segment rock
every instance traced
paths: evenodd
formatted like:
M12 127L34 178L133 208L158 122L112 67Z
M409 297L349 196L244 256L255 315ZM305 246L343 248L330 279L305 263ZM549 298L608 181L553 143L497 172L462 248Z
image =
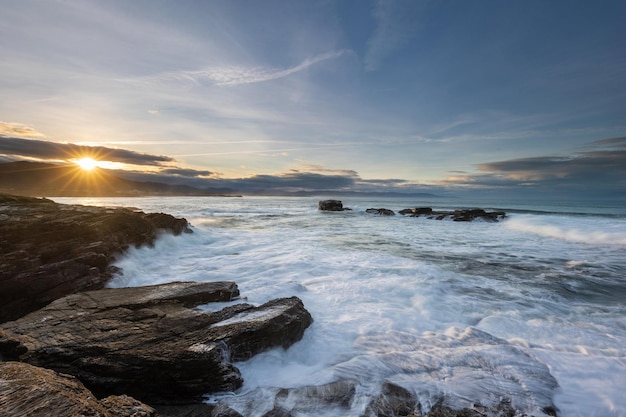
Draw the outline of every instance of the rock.
M191 231L186 220L160 213L149 214L122 208L108 208L58 204L46 199L0 195L0 290L0 323L18 318L38 309L59 298L76 292L103 288L114 272L111 263L130 246L151 245L162 231L178 234Z
M122 395L118 396L109 396L99 401L109 412L112 416L127 417L158 417L157 412L151 407L127 395Z
M410 208L401 210L399 213L403 215L409 215L412 217L418 217L421 215L428 215L432 214L433 210L432 208L428 207L421 207L417 208Z
M371 401L368 407L369 414L377 416L398 416L421 415L421 406L415 394L395 384L385 381L382 386L380 394Z
M242 383L241 375L229 360L245 360L260 352L277 347L287 347L299 340L313 320L297 297L274 300L258 307L247 304L235 304L216 312L206 312L189 308L214 301L227 301L236 298L239 293L235 284L230 282L196 283L179 282L145 287L109 289L81 293L65 297L16 321L5 323L0 338L0 353L6 359L16 359L77 377L97 396L127 394L150 403L198 402L205 393L236 390Z
M344 208L342 202L338 200L322 200L324 201L319 201L318 206L318 210L323 211L341 211L352 210L349 208Z
M391 210L384 208L368 208L367 210L366 208L366 213L379 214L377 215L390 216L395 215L395 212Z
M240 413L225 406L202 403L197 404L175 405L160 405L156 407L159 417L244 417Z
M427 207L423 207L419 208L410 208L401 210L399 213L403 215L408 215L411 217L416 217L425 216L430 219L442 220L447 219L459 222L469 222L477 219L481 219L485 221L496 222L505 218L507 214L503 211L486 212L484 209L463 209L451 211L435 211L431 208Z
M99 401L82 383L72 376L62 374L46 369L18 362L0 362L0 414L4 417L56 417L79 416L102 417L157 417L154 409L128 396L112 396Z
M490 221L496 221L505 216L505 212L492 212L488 213L482 209L468 209L466 210L455 210L452 215L453 221L472 221L478 218Z

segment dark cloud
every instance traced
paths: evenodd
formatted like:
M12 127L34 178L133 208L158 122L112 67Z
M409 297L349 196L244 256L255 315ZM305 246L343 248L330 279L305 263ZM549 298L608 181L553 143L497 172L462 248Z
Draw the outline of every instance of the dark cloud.
M558 190L571 193L579 192L581 196L597 193L623 195L626 190L626 138L611 138L592 142L588 151L575 153L568 156L551 156L527 158L522 158L479 164L478 169L482 172L478 174L471 174L451 175L441 182L442 185L453 186L467 186L479 188L509 188L545 190Z
M217 175L217 173L210 171L189 169L177 168L167 168L169 169L164 169L160 171L162 173L166 175L171 175L181 177L191 178L202 177L211 177Z
M260 194L304 192L376 192L394 192L403 193L441 191L440 187L437 191L431 187L419 186L402 179L377 179L369 180L361 179L355 171L349 170L343 170L344 174L322 174L315 172L293 170L286 173L274 175L256 175L244 178L221 178L214 176L204 176L192 175L202 171L190 170L187 176L171 175L178 170L165 169L158 172L116 171L115 175L137 181L150 181L171 184L183 184L202 189L225 189L236 190L241 193ZM341 172L337 170L328 170L328 172Z
M619 147L624 148L626 148L626 137L616 137L618 138L613 138L603 139L592 142L592 145L606 145Z
M58 143L41 140L0 136L0 154L47 160L66 160L83 157L91 157L95 159L109 161L138 165L158 165L164 162L171 162L175 160L171 157L145 154L123 149L108 148L101 146L86 146L69 143Z

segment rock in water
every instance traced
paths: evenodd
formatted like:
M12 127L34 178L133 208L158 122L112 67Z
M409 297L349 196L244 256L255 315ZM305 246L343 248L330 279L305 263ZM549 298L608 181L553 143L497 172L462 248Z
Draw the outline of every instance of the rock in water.
M396 213L392 210L384 208L368 208L367 210L366 208L366 213L377 214L383 216L392 216Z
M447 219L459 222L470 222L479 219L490 222L496 222L505 218L507 214L503 211L499 211L487 212L482 209L462 209L451 211L433 211L433 209L429 207L418 207L414 208L409 208L399 211L400 214L412 217L417 217L424 216L429 219L443 220Z
M318 206L318 210L323 211L341 211L352 210L349 208L344 208L342 202L339 200L322 200L324 201L319 201Z
M86 389L82 383L72 376L60 374L53 371L18 362L0 362L0 414L4 417L56 417L79 416L104 417L156 417L155 410L129 396L111 396L100 401L90 392Z
M117 256L130 246L152 245L159 233L164 231L178 234L191 231L186 220L160 213L149 214L122 208L109 208L58 204L46 199L0 195L0 323L18 318L30 312L34 311L63 296L81 291L101 289L110 278L113 270L110 266Z
M313 320L297 297L274 300L258 307L247 304L235 304L214 313L188 308L215 301L229 301L240 295L235 283L229 282L200 283L180 282L146 287L107 289L70 295L16 321L5 323L0 334L0 353L6 359L18 360L75 376L97 396L127 394L150 403L171 403L200 400L204 393L235 390L243 383L239 371L228 360L245 360L258 353L276 347L287 347L299 340Z

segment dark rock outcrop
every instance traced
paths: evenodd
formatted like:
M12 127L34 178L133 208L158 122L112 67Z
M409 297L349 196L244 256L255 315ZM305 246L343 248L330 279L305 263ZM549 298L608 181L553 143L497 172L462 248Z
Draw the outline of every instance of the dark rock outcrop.
M109 208L58 204L46 199L0 195L0 323L18 318L38 309L59 298L76 292L103 288L105 283L111 278L113 270L110 266L117 256L131 246L152 245L161 231L179 234L190 231L187 220L160 213L145 213L122 208Z
M157 417L154 409L128 396L112 396L99 400L74 377L20 362L0 362L0 414L4 417L56 417L79 416L102 417Z
M179 282L146 287L110 289L80 293L65 297L16 321L5 323L0 334L0 353L5 359L18 360L75 376L97 396L127 394L149 403L170 403L198 401L205 393L234 390L242 384L241 375L229 360L245 360L258 353L276 347L287 347L299 340L313 319L297 297L274 300L258 307L247 304L235 304L216 312L204 312L187 308L214 301L227 301L236 298L239 293L235 284L230 282L205 283Z
M431 208L427 207L421 207L419 208L410 208L401 210L399 213L403 215L407 215L411 217L418 217L423 216L429 219L443 220L447 219L459 222L469 222L477 219L481 219L485 221L496 222L505 218L507 214L503 211L498 211L488 212L482 209L462 209L451 211L435 211Z
M432 214L433 210L432 208L428 207L420 207L416 208L410 208L399 211L400 214L405 215L409 215L412 217L418 217L421 215L428 215Z
M366 208L366 213L377 214L383 216L392 216L396 213L392 210L384 208L368 208L367 210Z
M323 200L318 202L318 210L323 211L343 211L350 210L352 209L343 207L342 201L338 200Z

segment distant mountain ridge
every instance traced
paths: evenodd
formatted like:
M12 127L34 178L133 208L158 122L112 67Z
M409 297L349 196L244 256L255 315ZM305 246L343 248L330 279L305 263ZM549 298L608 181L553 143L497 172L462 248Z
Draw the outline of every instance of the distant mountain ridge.
M182 184L176 185L153 182L144 182L122 179L112 174L110 170L98 168L92 171L85 171L77 166L25 161L19 161L0 164L0 192L32 196L79 197L118 197L158 195L171 196L233 196L237 194L235 190L222 190L202 189Z
M288 191L273 187L249 189L243 184L242 189L225 187L203 187L184 184L185 178L173 177L161 180L166 182L150 181L151 174L136 175L132 178L124 178L128 173L98 168L92 171L86 171L75 165L25 161L0 163L0 193L14 194L39 197L126 197L149 196L236 196L246 195L261 196L312 197L318 196L343 198L356 197L374 197L385 198L404 197L437 198L443 196L422 192L366 191L322 189ZM146 181L138 180L145 177ZM179 183L173 183L176 179Z

